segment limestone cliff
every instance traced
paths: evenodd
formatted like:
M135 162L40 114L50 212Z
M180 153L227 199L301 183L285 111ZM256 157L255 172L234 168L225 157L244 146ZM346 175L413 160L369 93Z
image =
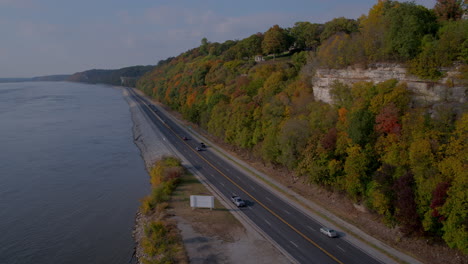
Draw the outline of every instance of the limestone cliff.
M466 110L468 92L467 81L456 77L460 74L457 67L447 69L445 77L437 81L433 81L423 80L415 76L407 74L407 69L403 66L398 64L382 63L369 65L367 68L359 67L349 67L345 69L317 69L314 77L312 80L314 97L318 100L331 103L332 99L329 92L334 80L349 85L361 81L371 81L375 83L379 83L391 79L396 79L401 82L406 82L409 90L412 92L412 105L416 107L426 107L432 109L438 105L443 104L449 104L459 111Z

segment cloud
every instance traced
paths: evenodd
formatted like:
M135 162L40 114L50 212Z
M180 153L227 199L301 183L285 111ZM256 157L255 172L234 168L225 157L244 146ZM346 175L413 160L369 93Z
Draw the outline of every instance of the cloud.
M149 23L153 26L152 31L157 32L161 38L166 38L172 41L179 41L192 39L192 44L195 38L198 44L202 37L206 37L211 41L223 42L230 39L241 39L257 32L265 32L270 27L275 24L288 25L293 23L292 18L286 14L274 13L258 13L253 15L235 16L230 16L222 15L210 9L202 9L173 6L160 6L147 9L144 14L145 22Z

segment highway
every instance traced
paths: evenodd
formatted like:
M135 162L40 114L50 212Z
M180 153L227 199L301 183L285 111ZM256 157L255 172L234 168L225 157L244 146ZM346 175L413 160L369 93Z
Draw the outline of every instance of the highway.
M140 107L161 132L164 137L199 172L206 178L210 185L217 189L219 193L225 196L228 201L232 194L238 195L248 202L247 206L239 209L244 215L288 253L292 257L299 263L352 263L360 264L382 263L347 241L340 238L330 238L320 233L319 229L322 225L291 204L285 201L243 173L230 163L221 158L211 150L209 145L202 152L195 149L201 143L191 138L186 130L174 122L162 111L128 87L131 96L138 102ZM183 136L188 136L190 140L184 140Z

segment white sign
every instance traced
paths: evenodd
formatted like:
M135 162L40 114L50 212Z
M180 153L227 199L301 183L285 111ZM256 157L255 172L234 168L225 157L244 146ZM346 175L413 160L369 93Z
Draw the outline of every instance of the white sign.
M213 209L214 207L214 196L207 196L191 195L190 198L190 206L193 208L208 208Z

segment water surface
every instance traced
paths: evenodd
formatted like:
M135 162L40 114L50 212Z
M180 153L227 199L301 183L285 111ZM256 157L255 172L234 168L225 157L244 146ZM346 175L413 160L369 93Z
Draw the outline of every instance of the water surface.
M61 82L33 82L29 83L0 83L0 263L10 264L17 263L129 263L133 252L134 244L131 234L138 205L138 200L149 191L148 177L138 150L133 143L131 118L128 105L119 89L106 86Z

